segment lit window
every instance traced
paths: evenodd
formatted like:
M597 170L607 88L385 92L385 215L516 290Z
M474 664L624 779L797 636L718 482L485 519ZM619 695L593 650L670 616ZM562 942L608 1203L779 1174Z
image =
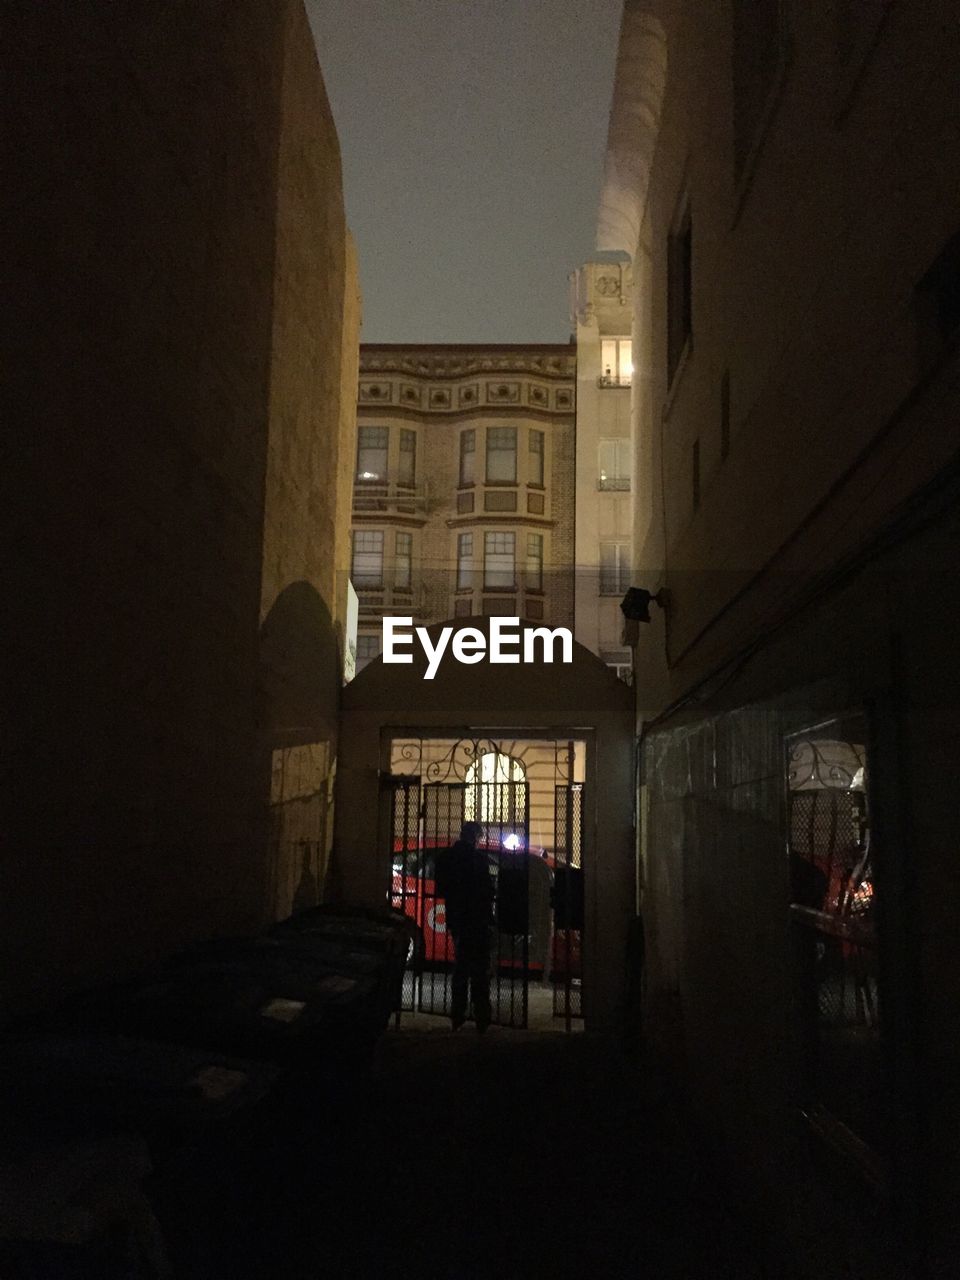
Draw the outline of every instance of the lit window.
M473 579L474 571L473 556L474 550L472 533L460 533L457 539L457 589L468 589L473 587Z
M356 530L353 535L351 578L356 589L381 588L383 579L383 559L384 535L382 531Z
M667 248L667 383L671 385L692 332L692 226L689 205L684 208L676 230L669 234Z
M609 439L599 441L599 472L598 487L602 490L630 491L630 441L626 439Z
M629 567L629 544L622 542L602 542L600 546L600 573L599 590L601 595L623 595L629 587L630 572Z
M515 587L515 561L516 537L513 532L489 532L485 534L484 555L484 585L486 589L496 589L511 588Z
M539 430L531 429L529 433L529 453L528 480L530 484L542 487L544 483L544 432Z
M539 591L543 590L543 536L539 534L528 534L527 543L526 574L526 585L528 590Z
M463 430L460 436L459 482L460 488L475 484L476 433L474 429Z
M402 589L409 589L412 581L412 535L408 532L397 532L396 536L395 557L395 587Z
M467 820L493 824L499 827L522 824L526 811L525 771L521 762L500 752L486 752L467 770L464 800L464 813ZM487 844L497 843L505 836L502 831L486 831L485 835Z
M601 385L612 386L630 386L632 381L632 341L628 338L607 338L601 340Z
M399 485L412 487L415 483L416 475L416 432L409 429L400 429L400 446L398 480Z
M492 427L487 429L486 438L486 479L488 483L516 483L517 475L517 432L515 427Z
M388 464L389 427L361 426L358 432L358 445L356 479L361 482L386 481Z

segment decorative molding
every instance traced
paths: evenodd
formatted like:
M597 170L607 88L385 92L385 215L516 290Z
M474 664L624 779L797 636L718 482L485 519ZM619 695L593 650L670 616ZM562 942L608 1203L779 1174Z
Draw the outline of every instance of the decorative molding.
M376 403L389 404L392 399L392 383L388 381L365 381L360 383L359 392L360 400L369 403Z
M518 404L520 400L520 382L504 382L486 382L486 403L491 404Z

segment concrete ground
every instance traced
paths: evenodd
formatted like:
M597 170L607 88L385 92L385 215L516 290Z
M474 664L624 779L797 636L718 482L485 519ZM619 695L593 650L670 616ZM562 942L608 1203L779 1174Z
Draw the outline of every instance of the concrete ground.
M744 1261L749 1243L719 1206L714 1184L681 1149L676 1115L641 1070L593 1036L491 1029L481 1037L470 1023L454 1034L443 1021L417 1019L384 1036L370 1077L358 1083L358 1104L313 1117L327 1135L325 1148L310 1139L261 1153L273 1168L253 1217L263 1214L255 1248L246 1249L227 1271L305 1280L420 1278L427 1280L561 1280L567 1277L721 1278L757 1275Z

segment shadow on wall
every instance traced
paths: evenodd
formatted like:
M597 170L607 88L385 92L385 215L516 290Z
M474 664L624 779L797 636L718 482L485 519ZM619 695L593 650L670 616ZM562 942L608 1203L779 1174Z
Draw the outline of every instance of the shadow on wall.
M276 919L322 901L328 871L333 764L335 759L341 683L341 648L328 605L310 583L298 580L280 593L262 624L260 659L264 746L270 772L270 841L266 902L268 913Z

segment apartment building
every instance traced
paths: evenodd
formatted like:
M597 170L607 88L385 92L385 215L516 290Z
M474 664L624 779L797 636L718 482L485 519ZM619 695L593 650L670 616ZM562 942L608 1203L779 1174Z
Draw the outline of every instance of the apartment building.
M455 617L506 615L554 625L572 625L574 606L575 347L571 344L540 345L365 345L361 347L350 578L359 596L357 670L380 653L383 616L409 616L420 626Z
M956 1274L960 1041L954 748L960 714L955 653L960 597L956 555L960 490L960 231L955 186L960 150L956 89L960 34L953 5L896 3L804 5L755 0L720 5L628 0L624 10L601 205L599 247L628 254L634 270L633 426L635 491L633 584L642 590L632 621L642 769L640 899L646 930L646 1025L730 1156L731 1186L792 1247L798 1275L888 1277Z
M633 455L631 393L633 380L632 339L633 302L631 262L625 253L599 254L571 276L571 300L577 352L575 599L575 639L600 657L628 682L632 679L632 655L622 640L623 618L619 605L630 583L633 554Z

